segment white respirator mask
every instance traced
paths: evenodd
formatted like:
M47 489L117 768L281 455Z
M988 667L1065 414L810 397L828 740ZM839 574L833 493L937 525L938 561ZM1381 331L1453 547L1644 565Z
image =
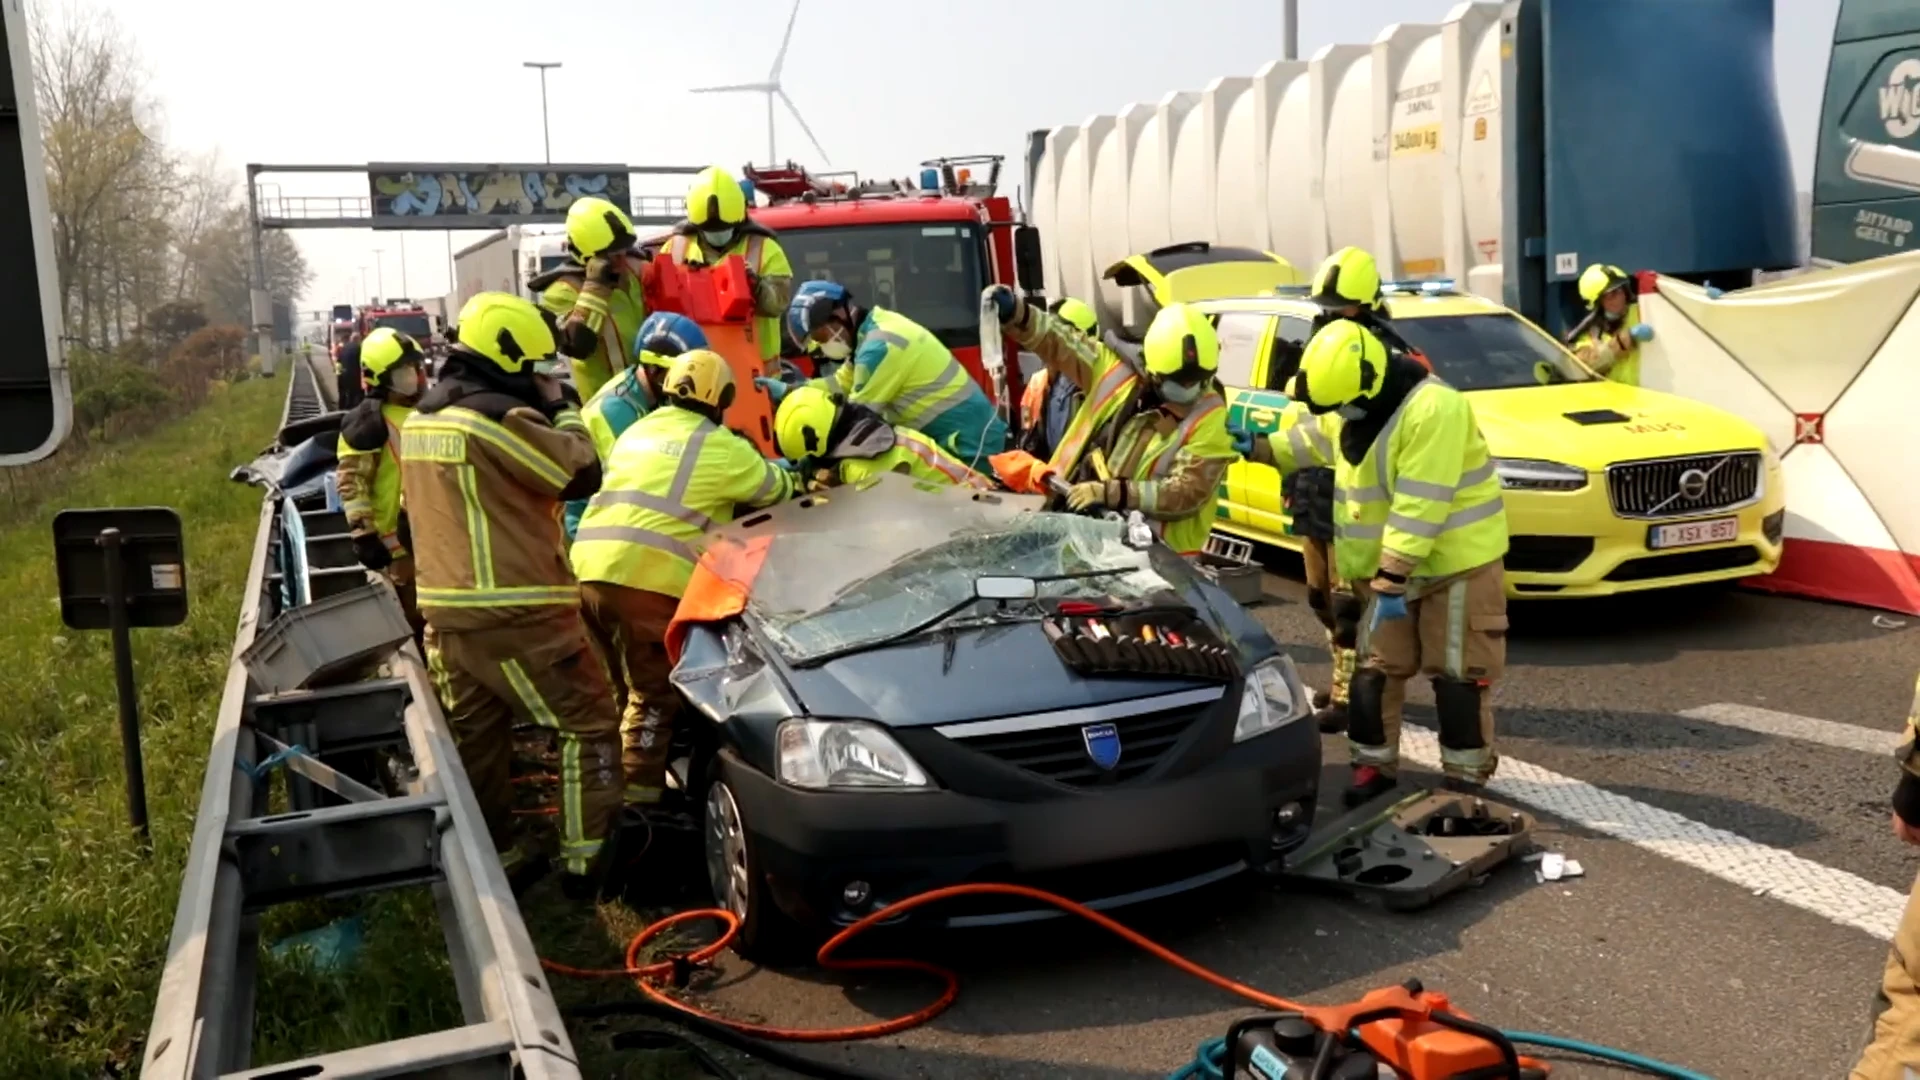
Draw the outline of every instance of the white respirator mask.
M737 228L728 227L723 229L711 230L702 230L699 235L706 246L716 251L722 251L731 244L737 234Z
M851 343L843 335L836 333L836 335L819 344L819 354L829 360L841 361L847 359L852 353Z
M422 379L420 371L416 368L409 366L394 373L390 380L390 390L393 394L403 397L413 397L419 393Z
M1172 404L1183 405L1191 404L1201 395L1205 388L1204 382L1190 385L1164 379L1157 388L1157 392L1162 399Z

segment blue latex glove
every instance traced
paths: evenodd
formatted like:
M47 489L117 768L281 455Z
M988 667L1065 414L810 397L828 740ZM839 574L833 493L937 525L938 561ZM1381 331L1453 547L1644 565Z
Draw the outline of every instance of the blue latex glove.
M1409 614L1406 598L1403 594L1391 593L1375 593L1374 611L1370 629L1377 629L1381 623L1408 618Z
M1249 457L1253 452L1256 436L1254 432L1240 427L1229 426L1229 433L1233 441L1233 445L1236 453L1243 457Z
M1003 284L998 284L990 287L988 294L995 306L996 312L1003 323L1009 322L1013 319L1016 308L1016 298L1011 288Z
M775 379L764 377L754 379L756 385L766 391L774 404L779 405L790 388L787 384Z
M1724 291L1717 287L1708 284L1705 288L1705 294L1708 299L1717 299L1724 295Z
M1633 326L1630 331L1631 335L1636 341L1644 343L1653 339L1654 331L1652 325L1641 323Z

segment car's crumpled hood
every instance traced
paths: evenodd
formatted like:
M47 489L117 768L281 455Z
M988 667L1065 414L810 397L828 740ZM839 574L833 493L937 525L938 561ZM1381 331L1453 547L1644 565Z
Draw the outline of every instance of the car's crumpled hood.
M1709 405L1672 395L1607 381L1470 392L1468 397L1491 452L1495 457L1551 460L1592 470L1622 461L1734 450L1757 450L1767 445L1764 436L1750 423Z

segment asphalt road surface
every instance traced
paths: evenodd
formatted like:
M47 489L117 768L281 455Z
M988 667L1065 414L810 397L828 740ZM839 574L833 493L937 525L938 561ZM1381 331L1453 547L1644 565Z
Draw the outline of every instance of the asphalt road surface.
M1887 943L1920 859L1890 834L1887 797L1896 774L1892 759L1920 660L1911 627L1877 625L1872 612L1744 592L1709 591L1515 607L1508 676L1498 695L1501 768L1493 793L1541 814L1540 842L1581 862L1585 877L1542 884L1519 862L1424 912L1397 915L1326 894L1231 886L1121 916L1178 952L1238 980L1288 996L1333 1003L1415 975L1485 1022L1627 1047L1717 1077L1844 1077L1862 1038ZM1091 929L1051 923L1043 928L959 933L931 946L963 975L960 1003L929 1025L887 1040L807 1049L815 1055L902 1077L1162 1078L1251 1008ZM858 1023L917 1008L933 989L911 977L875 977L853 985L819 973L782 974L732 959L699 1000L733 1016L795 1027ZM1318 686L1328 675L1323 640L1303 602L1297 561L1278 555L1259 614ZM1324 790L1335 799L1344 779L1345 743L1329 738ZM1409 756L1434 758L1430 729L1410 728ZM1556 1067L1557 1076L1628 1075L1580 1062ZM1412 718L1431 725L1424 703Z

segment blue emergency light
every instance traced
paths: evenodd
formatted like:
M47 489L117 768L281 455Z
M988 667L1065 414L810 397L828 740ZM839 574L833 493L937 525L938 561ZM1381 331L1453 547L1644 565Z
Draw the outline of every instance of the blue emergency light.
M941 187L940 173L938 169L929 167L921 170L920 177L920 187L927 191L939 191Z
M1449 294L1457 291L1455 280L1449 278L1436 278L1399 281L1382 282L1381 291L1399 293L1418 292L1426 294Z

